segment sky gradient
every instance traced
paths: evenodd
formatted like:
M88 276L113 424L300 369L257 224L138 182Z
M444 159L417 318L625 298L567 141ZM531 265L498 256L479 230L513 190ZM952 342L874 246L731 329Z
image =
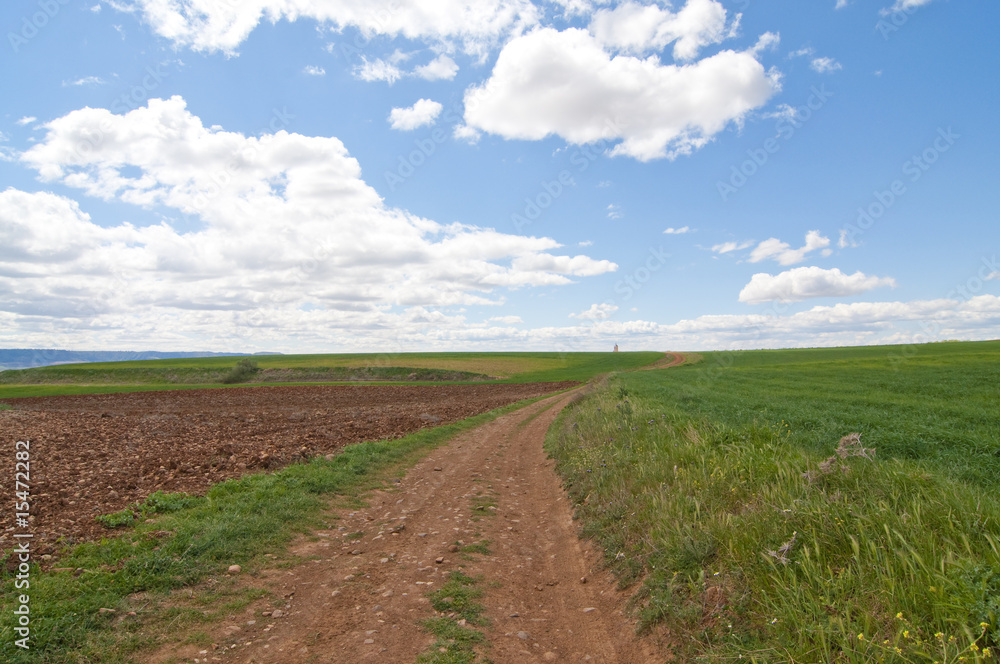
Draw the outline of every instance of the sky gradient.
M996 109L1000 103L1000 5L989 1L891 0L680 2L333 0L122 0L84 3L42 0L0 6L0 347L106 350L337 352L443 350L683 350L846 345L1000 338L1000 288Z

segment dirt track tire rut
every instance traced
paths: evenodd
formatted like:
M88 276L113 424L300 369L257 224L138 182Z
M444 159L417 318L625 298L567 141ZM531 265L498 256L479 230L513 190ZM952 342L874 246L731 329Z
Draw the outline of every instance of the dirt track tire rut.
M293 553L313 559L290 570L269 570L251 582L288 599L280 617L263 616L260 603L218 628L213 637L221 646L210 653L220 661L276 664L307 662L365 662L412 664L435 640L420 628L420 621L436 615L426 595L446 582L448 572L459 569L471 576L480 575L489 627L483 628L489 646L485 652L494 664L541 662L642 663L662 661L650 643L636 639L634 623L622 611L626 596L617 590L609 574L596 570L598 556L578 538L570 503L542 446L547 429L574 393L564 393L540 401L459 436L425 457L395 487L370 494L367 508L340 514L339 528L316 533L318 541L304 541L293 547ZM158 662L173 657L204 657L195 646L174 646L160 650L150 661ZM489 554L466 555L449 549L459 541L466 545L488 540ZM475 497L495 501L495 508L476 509Z

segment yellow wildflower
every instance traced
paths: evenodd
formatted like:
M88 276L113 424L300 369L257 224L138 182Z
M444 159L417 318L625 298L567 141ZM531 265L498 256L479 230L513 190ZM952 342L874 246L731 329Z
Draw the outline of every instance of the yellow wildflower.
M859 641L864 641L865 639L864 635L863 633L859 633L857 637Z

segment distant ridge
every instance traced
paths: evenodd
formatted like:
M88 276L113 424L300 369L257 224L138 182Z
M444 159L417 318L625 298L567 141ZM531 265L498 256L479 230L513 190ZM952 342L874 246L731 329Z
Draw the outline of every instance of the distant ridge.
M77 351L50 349L0 349L0 370L15 369L22 369L70 363L165 359L232 356L247 355L246 353L198 352L122 351ZM260 352L253 355L279 355L282 353Z

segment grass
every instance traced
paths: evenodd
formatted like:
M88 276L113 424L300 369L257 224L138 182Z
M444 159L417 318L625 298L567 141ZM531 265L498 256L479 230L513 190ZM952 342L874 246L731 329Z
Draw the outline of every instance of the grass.
M24 651L14 645L14 605L19 593L6 564L0 576L0 660L14 664L43 661L49 664L67 664L86 661L114 664L132 661L133 654L153 647L170 634L169 621L180 621L172 626L203 620L199 611L176 606L162 611L150 609L126 618L128 611L136 610L136 597L143 597L155 607L178 588L192 588L235 563L250 571L264 563L265 557L281 551L294 536L319 525L324 508L334 496L357 496L410 466L422 455L458 434L535 400L529 400L445 426L422 430L404 438L353 444L330 460L321 457L304 464L292 465L272 474L249 475L213 486L203 498L176 494L155 494L142 504L129 508L136 526L128 528L125 514L113 517L114 525L122 528L118 537L76 546L60 555L58 565L75 571L43 572L33 563L30 569L31 650ZM118 613L100 612L100 608L113 609ZM144 522L152 515L154 523Z
M473 664L480 660L476 650L485 640L483 633L467 625L482 626L488 625L488 620L483 616L486 607L479 602L485 592L479 587L483 578L471 578L459 570L451 572L448 579L442 587L428 594L432 606L440 615L423 622L423 628L438 638L417 660L417 664Z
M598 542L623 586L637 587L636 608L646 629L668 628L680 661L752 661L922 662L993 661L1000 638L1000 445L1000 342L909 347L705 354L702 363L672 369L619 375L563 412L546 443L577 505L585 534ZM841 438L855 431L875 455L856 456L857 440L848 438L836 455Z
M518 383L566 381L586 381L599 374L635 369L659 360L664 353L634 352L630 353L417 353L393 354L279 355L247 358L223 357L71 364L0 372L0 399L33 396L215 387L223 387L226 380L235 379L242 384L284 384L350 382L460 382L493 380ZM253 362L256 372L249 365L242 372L236 369L239 362Z

